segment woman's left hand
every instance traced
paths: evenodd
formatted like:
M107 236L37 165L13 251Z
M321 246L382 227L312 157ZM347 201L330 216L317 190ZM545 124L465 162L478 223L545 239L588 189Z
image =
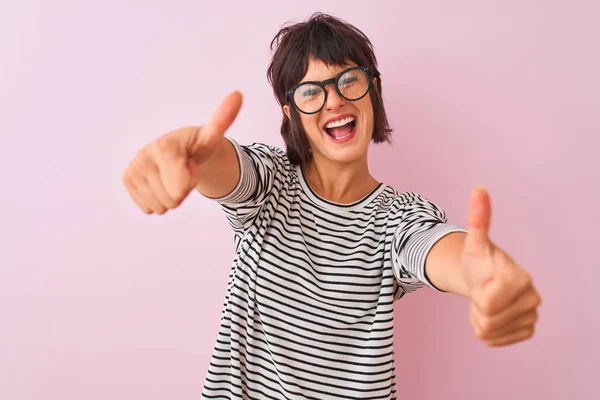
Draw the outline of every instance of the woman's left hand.
M465 242L461 266L461 272L470 292L470 319L475 335L490 347L503 346L519 342L531 338L535 330L535 325L538 320L538 308L541 303L541 297L533 285L531 276L506 253L489 240L489 228L491 220L491 203L488 193L482 188L475 188L470 197L468 231Z

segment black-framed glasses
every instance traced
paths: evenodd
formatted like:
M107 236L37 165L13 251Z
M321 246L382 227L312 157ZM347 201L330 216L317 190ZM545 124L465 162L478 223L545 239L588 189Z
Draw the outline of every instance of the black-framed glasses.
M321 81L310 81L302 82L289 90L286 93L295 107L301 112L305 114L313 114L318 112L323 108L326 103L328 94L326 86L333 83L338 94L343 98L350 101L356 101L364 97L369 91L371 87L371 71L369 67L359 66L355 66L347 69L339 73L336 77Z

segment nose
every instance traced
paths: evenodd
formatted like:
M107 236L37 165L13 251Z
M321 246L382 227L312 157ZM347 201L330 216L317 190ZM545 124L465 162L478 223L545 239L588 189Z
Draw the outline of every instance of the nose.
M333 111L338 109L345 105L346 100L342 97L339 94L333 85L333 84L327 86L327 100L325 105L326 111Z

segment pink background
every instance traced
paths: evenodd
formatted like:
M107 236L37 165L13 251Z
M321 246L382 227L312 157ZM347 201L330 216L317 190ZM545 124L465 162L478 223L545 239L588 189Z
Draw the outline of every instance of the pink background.
M402 190L415 190L445 208L451 222L466 225L467 198L473 185L487 186L493 202L492 239L529 270L544 298L538 332L533 340L509 348L489 350L472 336L465 299L424 289L396 304L398 391L403 399L600 399L599 298L600 263L598 257L600 62L599 1L478 0L242 2L198 1L53 1L3 2L0 8L0 387L1 400L199 399L218 327L233 246L231 231L217 205L195 194L176 211L161 217L146 217L133 205L121 183L121 172L139 147L161 134L181 126L206 122L221 97L234 88L245 92L245 104L230 134L241 142L262 141L281 146L278 130L281 115L265 77L271 39L284 21L304 19L316 10L331 12L354 23L373 40L380 62L388 114L396 131L394 147L374 147L371 156L374 176Z

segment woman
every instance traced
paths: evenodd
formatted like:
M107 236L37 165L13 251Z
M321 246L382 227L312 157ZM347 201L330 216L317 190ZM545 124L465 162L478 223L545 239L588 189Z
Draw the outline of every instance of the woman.
M373 178L369 172L367 159L369 143L389 141L390 133L381 95L381 80L371 43L363 33L351 25L328 15L314 14L308 21L283 28L270 45L275 52L267 74L283 113L281 131L287 152L259 143L243 146L224 135L241 107L241 95L236 91L225 98L207 125L170 131L141 150L124 173L124 182L130 194L144 212L161 214L175 207L194 189L221 204L235 233L236 249L218 335L203 392L205 398L259 398L280 399L313 398L392 399L396 397L393 343L393 303L407 293L426 285L438 291L459 294L469 299L471 322L476 335L490 346L501 346L531 338L540 300L528 274L489 240L490 202L485 190L474 190L471 199L468 230L447 223L445 213L433 203L412 192L400 193Z

